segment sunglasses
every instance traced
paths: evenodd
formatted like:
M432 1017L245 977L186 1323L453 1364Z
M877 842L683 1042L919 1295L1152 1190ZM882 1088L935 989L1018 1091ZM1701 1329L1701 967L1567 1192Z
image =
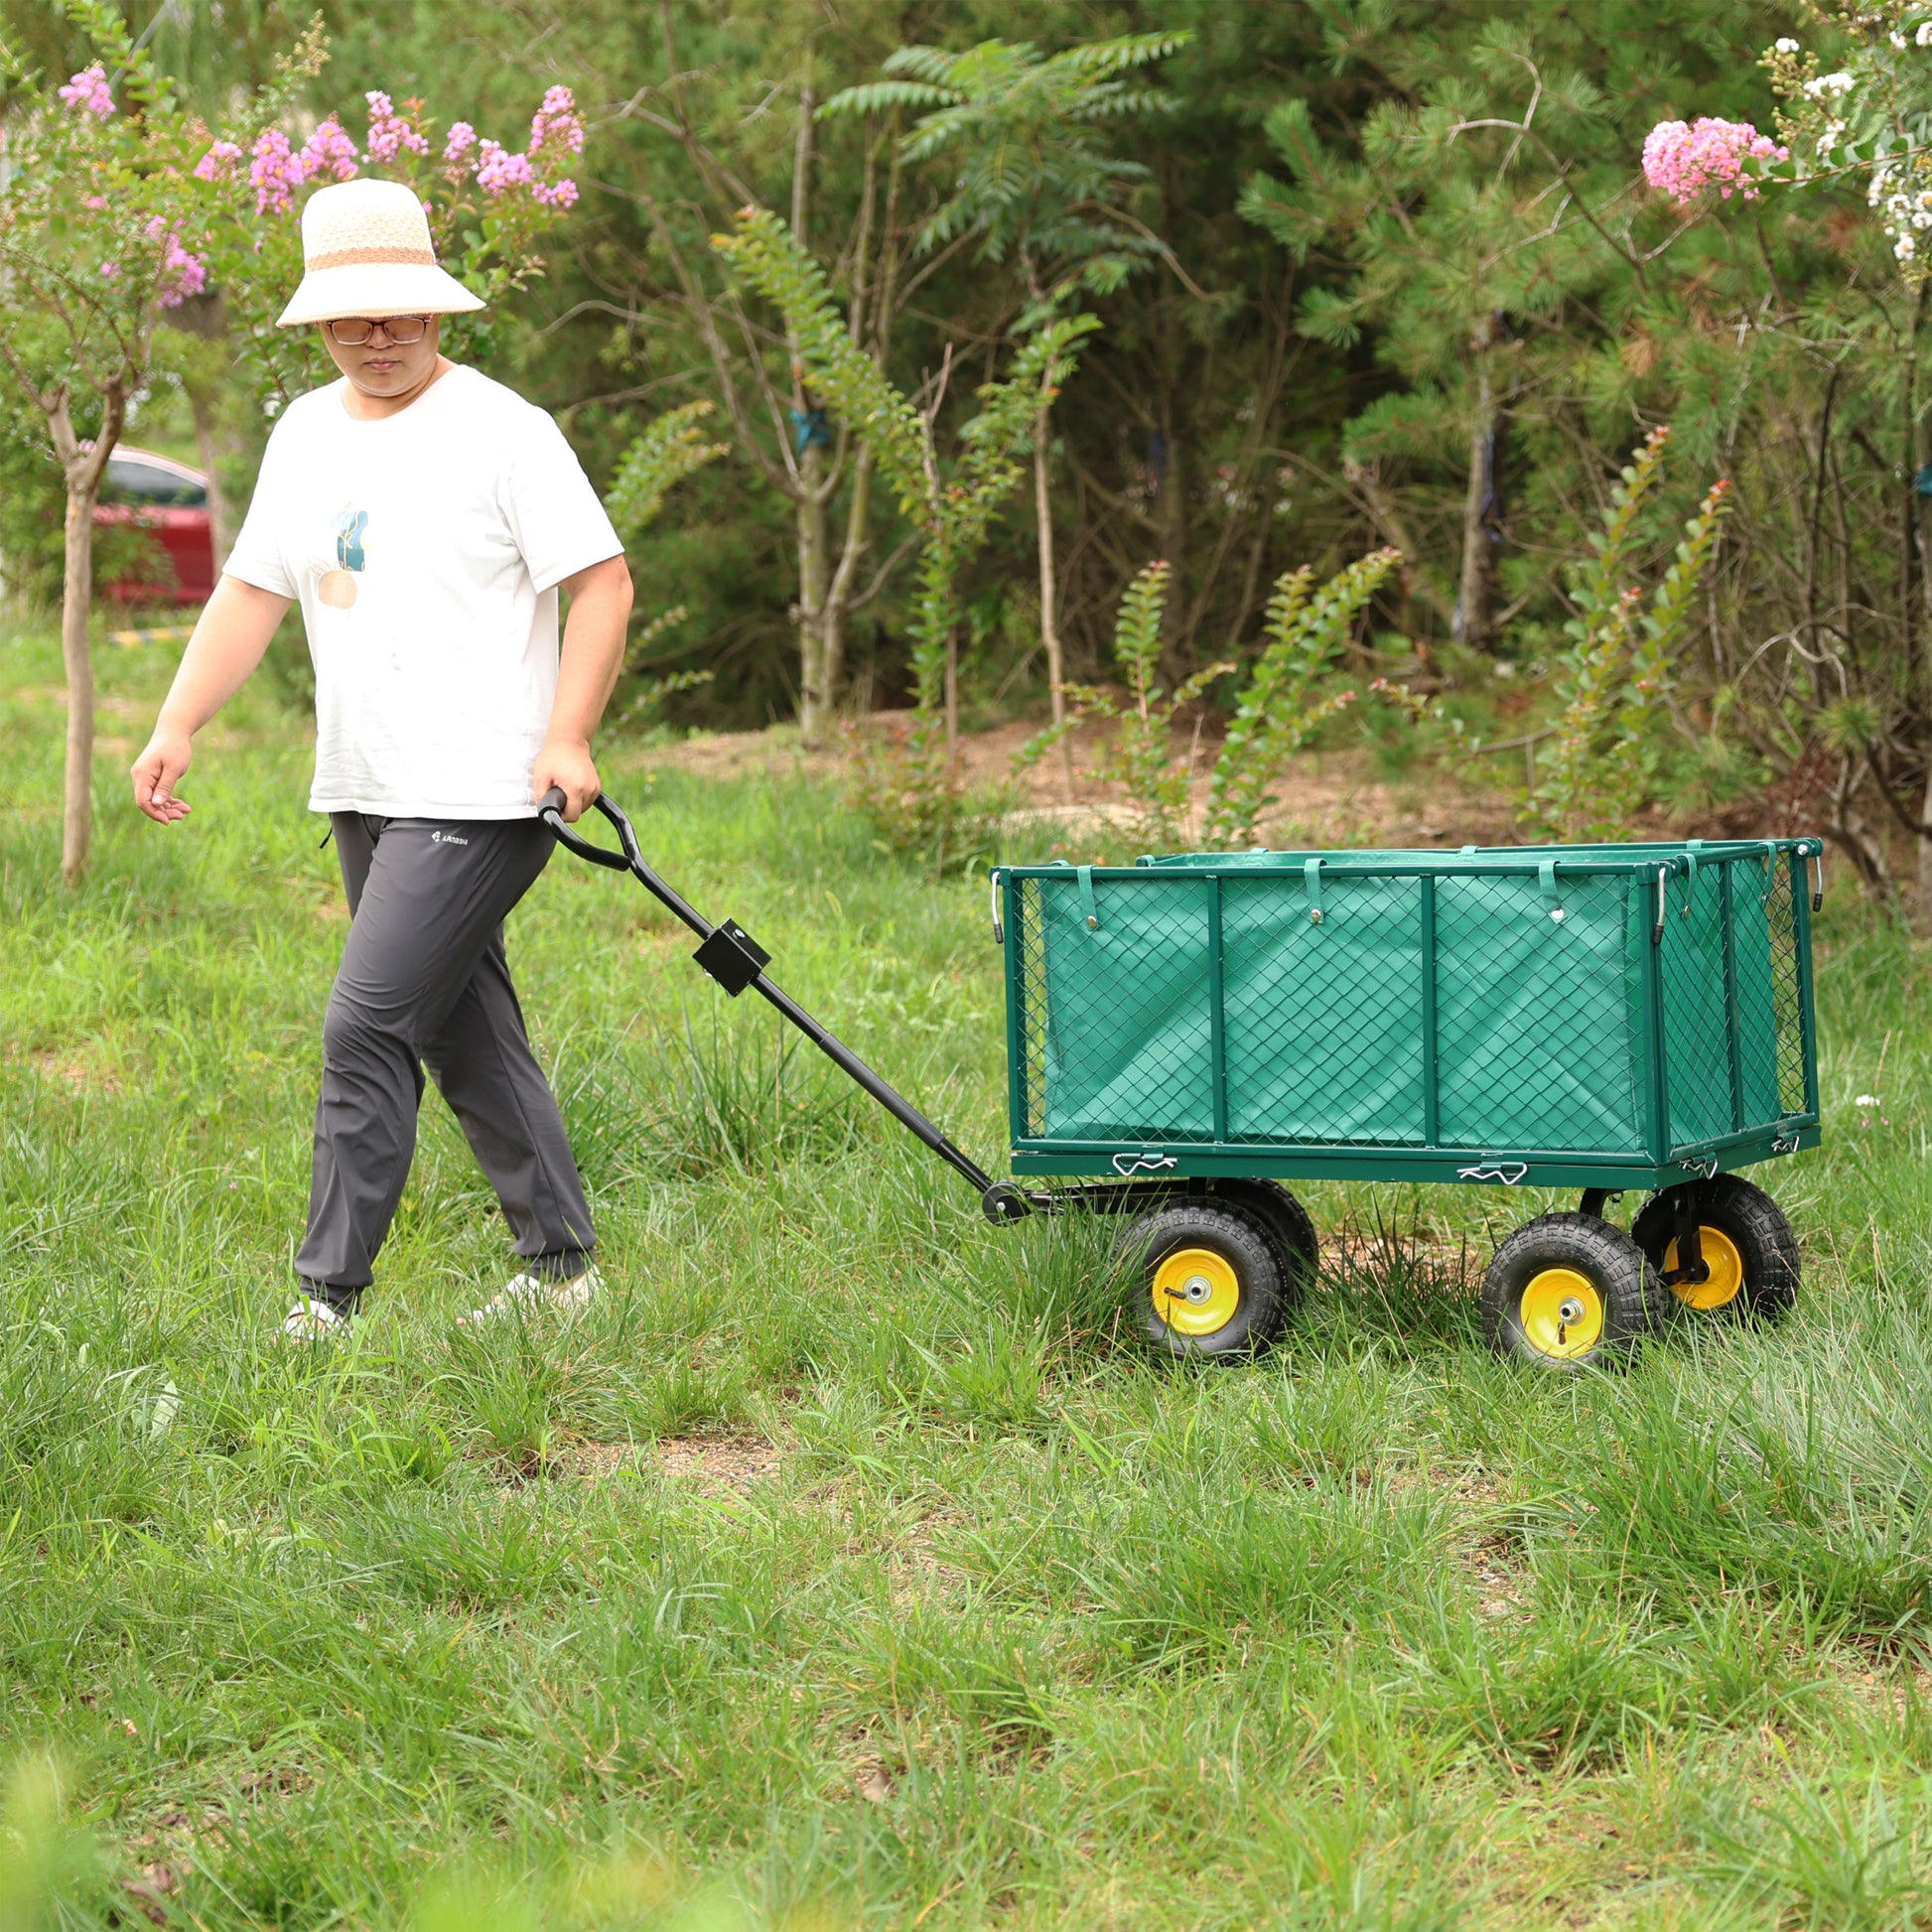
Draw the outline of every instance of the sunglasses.
M324 325L333 340L341 346L358 346L368 344L377 328L381 328L392 345L409 345L419 343L424 337L430 318L421 315L380 318L345 318L328 321Z

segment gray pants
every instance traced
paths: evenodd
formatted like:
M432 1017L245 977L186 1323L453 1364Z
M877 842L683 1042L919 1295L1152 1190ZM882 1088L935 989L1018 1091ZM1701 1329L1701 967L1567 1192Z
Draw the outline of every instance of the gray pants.
M590 1212L554 1096L531 1051L504 953L502 921L543 870L556 842L541 820L431 821L340 813L331 815L352 921L324 1022L324 1073L316 1119L310 1217L296 1272L318 1297L346 1308L369 1282L411 1167L426 1064L501 1202L516 1252L547 1278L580 1273L595 1242Z

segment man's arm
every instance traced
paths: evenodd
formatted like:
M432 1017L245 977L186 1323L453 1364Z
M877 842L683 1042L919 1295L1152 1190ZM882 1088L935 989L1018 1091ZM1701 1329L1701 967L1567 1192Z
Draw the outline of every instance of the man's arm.
M589 745L621 670L632 595L631 579L621 555L602 561L562 581L559 588L570 601L562 643L558 685L546 739L533 769L533 799L538 800L554 785L566 792L565 819L573 822L597 799L601 789Z
M137 807L157 823L169 824L188 814L192 808L172 791L190 765L193 735L213 718L258 665L292 600L223 574L204 609L158 718L150 743L130 770Z

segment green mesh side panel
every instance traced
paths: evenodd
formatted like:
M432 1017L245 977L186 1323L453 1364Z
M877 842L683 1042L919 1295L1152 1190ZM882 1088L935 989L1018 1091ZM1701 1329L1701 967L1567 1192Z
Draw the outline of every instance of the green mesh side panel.
M1046 1024L1043 1046L1045 1134L1064 1139L1212 1141L1214 1129L1211 1080L1208 885L1199 879L1184 875L1125 883L1095 882L1098 926L1087 926L1084 897L1073 878L1040 880Z
M1766 928L1769 951L1770 995L1776 1044L1777 1111L1782 1117L1807 1111L1807 1064L1802 1016L1802 984L1791 865L1781 858L1775 867L1772 888L1766 902Z
M1724 865L1702 865L1693 880L1672 879L1667 890L1667 913L1660 960L1669 1075L1670 1137L1673 1145L1689 1145L1732 1132L1732 1099L1723 917Z
M1437 940L1442 1142L1487 1149L1642 1151L1640 955L1637 950L1641 908L1632 913L1633 880L1620 876L1561 878L1557 887L1563 920L1554 920L1535 877L1449 878L1440 882Z
M1300 881L1230 881L1223 884L1222 930L1229 1139L1248 1141L1421 1145L1424 1140L1421 883L1413 880L1324 881L1320 923L1311 920L1306 889Z

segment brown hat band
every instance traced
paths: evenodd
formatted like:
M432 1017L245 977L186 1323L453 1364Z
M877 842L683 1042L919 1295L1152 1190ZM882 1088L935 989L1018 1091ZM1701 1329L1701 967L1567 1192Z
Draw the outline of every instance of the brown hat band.
M418 247L386 246L366 246L326 252L308 257L305 262L305 271L317 271L341 267L374 265L409 265L436 266L436 258L430 249Z

